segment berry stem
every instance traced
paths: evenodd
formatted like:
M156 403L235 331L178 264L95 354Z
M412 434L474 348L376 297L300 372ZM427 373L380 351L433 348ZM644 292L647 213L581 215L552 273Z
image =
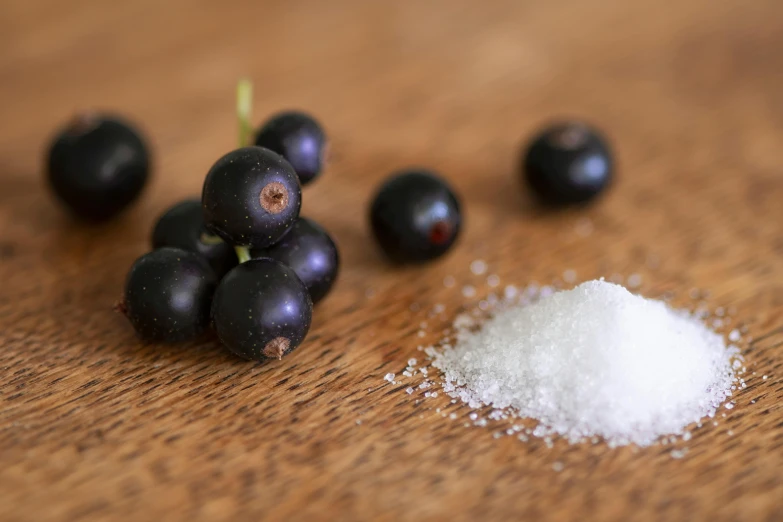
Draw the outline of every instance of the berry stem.
M234 246L235 250L239 263L243 263L250 260L251 258L250 254L249 247L243 246Z
M251 122L252 102L252 82L247 79L243 79L238 82L237 89L237 114L239 126L239 147L245 147L250 145L252 130Z
M206 245L213 245L223 243L222 239L218 236L210 234L204 231L200 236L199 241Z

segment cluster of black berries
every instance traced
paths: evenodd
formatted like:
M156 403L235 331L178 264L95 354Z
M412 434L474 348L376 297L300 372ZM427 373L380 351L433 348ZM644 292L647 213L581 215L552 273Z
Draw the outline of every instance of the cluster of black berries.
M211 168L205 178L201 200L189 200L176 204L160 218L153 231L153 251L137 260L128 275L124 299L125 313L142 338L157 340L177 340L197 335L211 324L223 344L234 353L245 358L259 360L282 358L302 343L310 327L313 305L325 297L335 281L339 268L339 255L335 243L326 231L312 220L300 216L301 186L315 179L321 171L325 140L324 132L314 119L302 113L290 112L277 115L260 128L254 146L242 147L223 156Z
M153 229L151 252L140 257L131 268L120 307L142 339L175 342L194 338L212 325L222 343L239 356L259 360L281 358L302 343L310 327L313 305L323 299L334 284L339 268L339 253L330 235L314 221L300 216L302 186L314 180L322 170L327 139L318 123L306 114L290 111L273 116L255 135L255 146L244 146L223 156L208 170L201 198L179 202L162 215ZM138 196L149 177L150 153L138 131L117 116L91 115L77 119L58 134L48 153L48 177L55 194L80 217L99 222L117 214ZM371 202L369 217L375 238L388 258L401 264L430 261L446 253L457 240L462 224L460 201L447 183L433 172L419 169L396 173L383 184ZM582 203L591 200L610 184L614 167L609 149L600 133L578 122L549 126L525 147L521 170L524 180L541 201L550 204ZM247 143L249 102L240 83L240 144Z
M301 186L314 180L321 172L326 137L317 122L306 114L288 111L272 118L258 131L254 146L242 147L221 157L207 173L201 198L179 202L159 217L152 234L152 250L135 261L127 277L124 295L119 306L141 338L154 341L180 341L194 338L212 326L223 344L236 354L249 359L261 360L284 357L303 342L311 323L313 305L325 297L334 284L339 268L339 251L329 234L314 221L300 216ZM149 154L138 132L120 118L95 116L78 121L61 133L50 151L49 177L56 194L83 218L101 221L117 213L139 194L149 173Z

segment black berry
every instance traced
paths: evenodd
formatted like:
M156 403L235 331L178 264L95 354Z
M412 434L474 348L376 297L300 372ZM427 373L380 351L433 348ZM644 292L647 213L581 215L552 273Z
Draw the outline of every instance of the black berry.
M339 269L339 254L335 243L326 231L312 220L300 217L287 234L277 243L269 248L252 250L251 254L253 258L265 257L274 259L292 268L308 289L314 305L325 297L336 280Z
M421 262L431 260L444 254L455 243L461 228L460 202L446 182L431 172L421 170L404 172L394 176L383 184L372 203L370 211L371 226L378 243L389 258L397 262Z
M291 268L271 259L266 258L247 261L232 269L222 280L215 294L212 306L212 321L219 339L232 352L244 358L256 360L279 359L291 352L305 339L311 323L312 303L306 287Z
M281 155L292 165L299 177L301 184L305 185L315 179L320 173L325 161L326 137L321 127L315 119L304 113L292 111L278 114L269 119L259 130L256 139L256 145L267 148Z
M285 234L298 218L301 204L301 190L297 175L289 163L281 156L265 148L253 146L238 149L227 154L217 161L206 176L203 189L202 200L205 224L208 230L233 245L263 248L274 244Z
M204 224L201 200L193 199L178 203L166 211L159 219L154 228L152 236L152 248L174 247L197 253L204 257L214 270L219 279L232 268L237 265L237 257L233 247L208 233Z
M166 341L179 341L194 338L208 327L211 300L217 284L217 278L206 260L195 253L176 248L165 247L152 251L136 260L127 276L124 298L121 307L140 337L147 340Z
M581 123L574 122L557 124L546 129L534 138L525 152L523 163L523 175L527 183L542 202L553 205L583 203L593 199L609 185L613 176L613 159L608 145L603 137L595 130Z
M56 196L78 217L92 221L104 221L116 215L129 205L141 192L149 176L150 160L148 149L138 131L126 122L114 117L98 115L84 115L74 120L57 134L49 149L47 170L48 180Z

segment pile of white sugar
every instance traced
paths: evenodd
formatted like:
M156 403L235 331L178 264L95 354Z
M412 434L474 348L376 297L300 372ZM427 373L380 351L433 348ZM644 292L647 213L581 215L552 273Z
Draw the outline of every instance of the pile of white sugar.
M586 282L571 290L551 294L531 305L510 307L500 311L478 329L462 328L452 346L428 350L433 365L443 372L446 392L476 408L484 406L510 410L516 416L533 418L540 422L538 433L558 433L573 442L596 436L604 437L610 445L636 444L649 446L662 436L682 433L686 426L707 416L713 416L717 407L730 396L733 382L732 358L738 356L736 349L727 348L722 337L686 312L672 310L665 303L633 295L622 286L602 281Z

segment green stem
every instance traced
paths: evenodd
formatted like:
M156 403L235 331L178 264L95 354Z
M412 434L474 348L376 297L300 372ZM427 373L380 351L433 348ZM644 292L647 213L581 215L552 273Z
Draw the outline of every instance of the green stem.
M239 263L243 263L249 261L251 258L249 247L243 246L234 246L235 250Z
M251 120L252 104L252 82L247 79L243 79L238 82L237 89L237 114L239 126L239 147L245 147L250 145L252 130Z
M218 236L210 234L204 231L199 238L200 242L206 245L213 245L223 243L222 239Z

